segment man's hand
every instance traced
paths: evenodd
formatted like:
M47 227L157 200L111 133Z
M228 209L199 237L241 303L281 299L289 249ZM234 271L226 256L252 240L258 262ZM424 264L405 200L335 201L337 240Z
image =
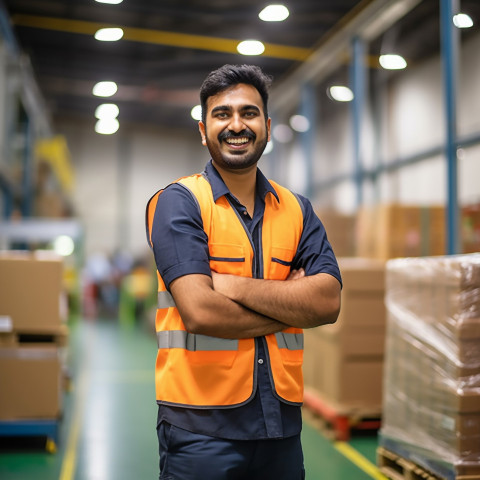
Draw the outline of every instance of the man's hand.
M330 274L321 273L311 276L306 276L304 269L292 270L285 281L258 279L237 276L229 274L221 274L212 271L212 279L213 287L216 292L253 311L293 327L308 328L335 322L340 308L340 283Z

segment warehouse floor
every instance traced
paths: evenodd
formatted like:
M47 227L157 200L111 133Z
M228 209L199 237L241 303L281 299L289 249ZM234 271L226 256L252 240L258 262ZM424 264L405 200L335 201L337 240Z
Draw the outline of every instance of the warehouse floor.
M71 386L65 394L63 418L58 423L58 434L55 442L57 453L46 453L43 439L0 437L0 479L6 480L113 480L154 479L158 477L158 457L155 427L156 409L154 398L153 369L156 346L155 339L142 328L122 327L114 320L79 321L71 326L70 346L67 362L70 366ZM377 439L375 435L354 436L349 442L334 442L323 436L305 414L303 440L307 480L353 480L384 479L375 466L375 454Z

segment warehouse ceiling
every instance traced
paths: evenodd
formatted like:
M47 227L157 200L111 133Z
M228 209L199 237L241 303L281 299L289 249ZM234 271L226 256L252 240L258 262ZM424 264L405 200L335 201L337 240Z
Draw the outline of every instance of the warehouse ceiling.
M99 3L93 0L3 0L4 6L20 49L28 56L51 117L57 122L64 118L93 119L96 107L105 100L91 95L95 82L106 80L116 81L118 92L107 101L114 101L120 108L119 120L129 123L176 126L191 126L190 108L198 102L199 87L208 72L226 63L256 63L278 81L303 61L311 50L371 0L293 0L282 2L289 7L290 15L284 22L263 22L258 18L259 11L269 3L254 0L126 0L116 5ZM406 56L418 58L428 50L438 48L438 0L424 0L403 22L371 48L379 51L387 42L399 44L402 40ZM235 52L237 43L246 39L260 40L266 44L265 54L248 58ZM124 37L118 42L102 42L95 40L94 34L100 27L119 26L124 29ZM480 13L480 1L465 0L461 3L469 8L478 25Z

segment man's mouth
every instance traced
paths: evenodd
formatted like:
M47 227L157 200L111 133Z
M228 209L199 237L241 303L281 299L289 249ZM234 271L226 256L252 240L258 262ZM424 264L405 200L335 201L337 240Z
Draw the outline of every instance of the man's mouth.
M250 138L245 136L243 137L229 137L225 138L225 142L230 145L239 146L247 144L250 140Z

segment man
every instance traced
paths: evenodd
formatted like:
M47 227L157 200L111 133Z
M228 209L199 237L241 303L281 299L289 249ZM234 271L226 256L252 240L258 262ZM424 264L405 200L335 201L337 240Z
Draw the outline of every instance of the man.
M209 74L201 87L202 120L198 123L203 145L207 146L212 158L203 173L180 179L154 195L147 206L147 231L158 269L159 299L156 321L157 338L159 347L156 366L156 388L159 407L157 429L160 452L160 479L193 480L300 480L305 476L300 438L301 428L303 329L335 322L340 308L341 277L336 260L321 222L315 215L309 201L266 179L256 166L270 138L270 119L267 112L269 78L256 66L226 65Z

